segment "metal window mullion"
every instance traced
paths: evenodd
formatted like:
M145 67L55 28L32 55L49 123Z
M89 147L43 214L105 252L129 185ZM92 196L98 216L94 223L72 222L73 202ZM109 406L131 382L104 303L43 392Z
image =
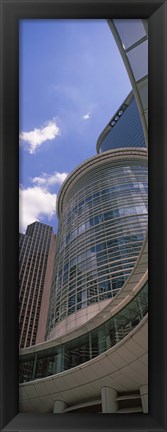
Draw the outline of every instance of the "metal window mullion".
M125 53L127 53L140 45L144 42L148 40L148 37L146 36L141 37L143 38L138 39L138 41L137 41L129 47L123 51L125 51Z
M34 381L35 377L36 368L37 360L37 352L35 352L34 357L34 362L33 367L32 378Z

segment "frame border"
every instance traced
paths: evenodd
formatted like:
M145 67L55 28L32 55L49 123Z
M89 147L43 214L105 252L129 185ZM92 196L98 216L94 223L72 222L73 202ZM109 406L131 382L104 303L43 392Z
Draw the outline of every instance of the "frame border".
M144 431L167 431L167 346L165 339L165 329L167 333L167 320L165 316L165 308L167 304L166 284L167 276L165 265L167 261L167 200L165 201L167 189L167 149L165 145L167 130L166 122L167 112L167 0L151 0L111 1L94 0L88 1L24 0L0 0L1 16L1 92L2 96L1 107L1 175L1 248L0 252L1 268L1 280L0 303L1 307L0 344L1 350L0 361L1 386L0 401L0 429L7 432L14 431L33 431L37 430L46 431L52 430L61 431L125 431L129 430ZM52 414L19 414L18 389L18 275L19 201L18 195L19 173L19 150L18 146L19 122L18 96L19 92L19 58L18 54L19 40L18 23L19 19L56 19L61 18L90 19L109 18L149 18L149 24L149 414L142 416L135 414L113 415L98 416L94 414L69 414L56 416Z

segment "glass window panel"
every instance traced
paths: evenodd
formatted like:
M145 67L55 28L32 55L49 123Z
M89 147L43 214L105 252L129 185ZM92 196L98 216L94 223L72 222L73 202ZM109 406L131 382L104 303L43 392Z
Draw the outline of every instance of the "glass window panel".
M72 306L72 307L68 309L68 313L69 315L75 312L75 306Z
M49 349L37 352L37 361L35 371L35 379L58 373L83 363L97 356L108 349L113 346L128 334L140 321L147 312L148 308L148 284L146 283L142 290L119 312L113 317L103 324L89 333L58 347L53 347ZM34 355L23 356L20 366L20 382L29 381L33 380L33 373L35 356ZM97 297L95 295L89 300L89 304L94 303ZM109 297L109 293L99 295L104 299ZM69 314L73 312L73 307L70 308ZM77 310L81 307L81 303L79 303Z
M69 369L85 362L89 360L90 358L89 344L88 335L85 336L87 337L82 337L82 339L78 340L80 339L75 340L74 342L72 341L65 345L65 357L66 369Z
M146 35L145 29L141 19L114 19L114 23L117 29L123 45L126 50L128 48L135 43L140 39Z
M34 359L34 355L33 358L27 361L21 361L19 367L19 377L20 383L28 382L28 381L32 380L33 376Z
M57 354L53 355L52 355L48 353L40 352L42 353L38 353L38 357L43 357L41 358L37 358L37 361L35 374L35 378L42 378L50 375L55 374L61 371L61 352L57 352Z
M75 264L76 265L77 260L75 256L74 258L71 259L70 265L72 268Z
M145 41L140 45L136 47L129 52L127 54L133 73L136 81L137 81L146 75L148 75L148 41Z
M72 230L71 236L71 240L72 240L77 237L77 230L76 228L73 232Z

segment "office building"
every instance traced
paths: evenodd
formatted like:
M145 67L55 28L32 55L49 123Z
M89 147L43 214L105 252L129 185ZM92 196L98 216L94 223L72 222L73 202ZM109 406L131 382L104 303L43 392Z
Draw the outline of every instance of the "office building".
M42 296L40 312L38 326L36 340L36 344L38 344L45 341L46 335L46 328L48 313L50 294L51 287L52 283L53 274L54 262L56 250L56 236L52 233L51 237L49 250L46 269L44 284L43 292Z
M116 112L111 119L100 135L97 142L96 148L98 153L100 153L111 149L118 148L127 148L134 147L145 148L146 146L143 130L136 101L134 97L133 90L124 101Z
M47 334L49 339L66 332L78 323L86 321L87 312L93 314L94 309L97 313L97 304L105 299L105 304L118 293L130 274L138 258L147 228L147 150L129 149L127 150L113 150L94 157L77 167L66 180L58 198L57 210L59 217L59 228L57 238L57 251L49 310ZM85 317L83 312L85 308Z
M52 227L39 222L34 222L28 226L25 234L20 234L19 241L19 341L20 348L27 347L36 343L37 331L38 333L38 341L44 341L44 330L42 333L42 328L40 324L40 334L38 329L39 321L45 325L47 312L47 302L44 307L42 300L42 296L46 296L46 291L49 296L50 282L47 278L45 283L45 279L48 261L48 256L50 257L49 262L49 267L52 266L49 270L50 277L52 276L53 262L52 256L54 255L55 247L55 238ZM41 309L41 301L42 303L42 313L40 317Z

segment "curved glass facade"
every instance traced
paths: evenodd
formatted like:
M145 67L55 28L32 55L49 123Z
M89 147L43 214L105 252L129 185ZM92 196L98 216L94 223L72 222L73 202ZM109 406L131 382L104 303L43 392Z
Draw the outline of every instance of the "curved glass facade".
M140 322L147 313L148 311L148 283L146 283L136 296L123 308L117 314L95 329L81 336L56 347L54 346L48 349L40 350L34 353L25 354L20 356L20 372L19 374L21 383L43 378L72 368L88 361L96 357L114 346L130 333Z
M131 272L138 257L147 227L147 157L134 156L132 151L131 157L119 158L113 161L109 151L108 159L98 164L94 164L77 177L72 186L67 188L63 201L63 208L60 216L57 240L57 251L55 259L55 266L48 317L47 334L61 321L69 315L92 304L115 296L122 286ZM103 156L99 155L98 159Z

